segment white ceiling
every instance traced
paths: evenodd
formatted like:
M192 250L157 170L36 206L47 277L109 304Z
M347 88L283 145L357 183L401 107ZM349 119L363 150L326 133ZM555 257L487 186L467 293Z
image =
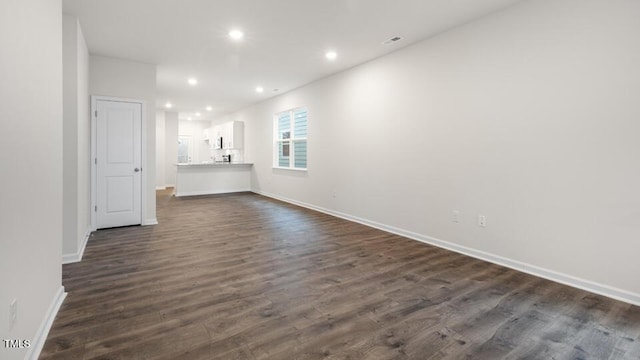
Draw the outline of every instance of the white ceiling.
M157 64L157 107L161 108L169 100L184 118L190 112L201 112L203 118L211 119L296 88L315 80L349 68L515 3L521 0L63 0L64 13L74 14L79 18L90 53ZM231 28L242 29L245 35L244 41L234 42L227 36ZM330 48L338 53L337 60L330 62L323 56ZM401 36L402 40L391 45L381 43L394 36ZM200 83L194 87L187 84L188 77L196 77ZM261 95L254 90L259 85L266 89ZM215 108L211 113L205 110L207 104Z

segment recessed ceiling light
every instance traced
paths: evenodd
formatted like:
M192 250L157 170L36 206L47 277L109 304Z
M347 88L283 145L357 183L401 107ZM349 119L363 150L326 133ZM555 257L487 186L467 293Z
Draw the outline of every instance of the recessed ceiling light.
M211 111L214 109L210 106L207 106L206 109L207 111Z
M188 80L188 84L192 85L193 86L197 85L198 84L198 80L195 78L189 78Z
M325 55L326 58L330 60L335 60L337 57L337 53L334 51L328 51Z
M261 93L264 91L263 87L259 86L257 87L256 88L256 92Z
M188 121L192 121L192 118L191 117L187 117L187 119Z
M201 116L201 113L200 112L196 112L195 115L197 117Z
M229 31L229 33L228 34L231 39L235 40L239 40L243 39L244 35L244 34L242 31L236 29Z
M173 104L169 102L168 101L165 105L165 107L169 109L173 107Z

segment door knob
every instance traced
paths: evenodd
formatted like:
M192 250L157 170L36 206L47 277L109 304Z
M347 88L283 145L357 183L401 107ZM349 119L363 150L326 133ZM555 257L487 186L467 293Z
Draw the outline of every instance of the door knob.
M135 172L139 172L141 170L139 168L135 168L134 170Z

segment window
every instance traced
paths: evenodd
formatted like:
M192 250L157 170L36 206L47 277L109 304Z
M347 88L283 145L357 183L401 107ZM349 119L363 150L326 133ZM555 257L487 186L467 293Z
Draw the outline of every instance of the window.
M278 113L274 117L274 167L281 168L307 170L307 109L303 108L299 108Z

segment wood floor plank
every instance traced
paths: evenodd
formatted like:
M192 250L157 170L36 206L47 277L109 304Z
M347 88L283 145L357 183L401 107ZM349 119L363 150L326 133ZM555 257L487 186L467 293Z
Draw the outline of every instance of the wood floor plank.
M82 262L63 266L63 282L68 295L57 316L41 355L41 359L467 359L640 359L640 308L354 223L250 193L174 198L169 190L157 192L158 226L116 228L98 231L91 236Z

